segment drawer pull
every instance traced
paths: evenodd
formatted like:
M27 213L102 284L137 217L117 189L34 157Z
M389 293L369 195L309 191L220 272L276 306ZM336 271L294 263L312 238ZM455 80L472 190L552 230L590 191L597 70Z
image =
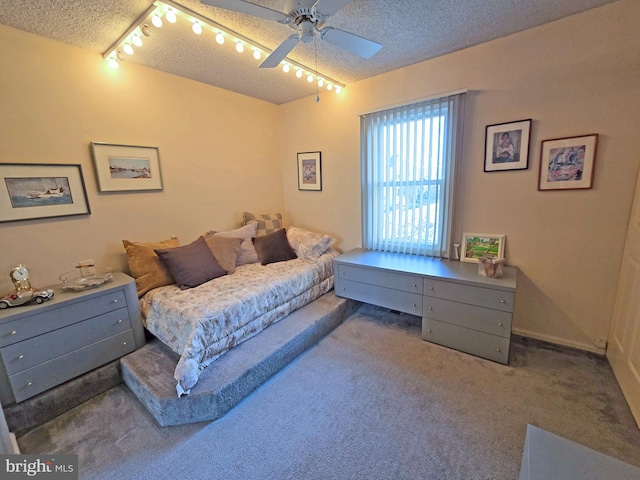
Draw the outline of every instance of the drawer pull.
M499 301L503 304L507 302L505 300L501 300Z
M428 310L432 310L432 307L428 307Z
M502 323L498 323L498 326L502 327L504 325Z
M28 382L27 385L28 386L32 386L32 382Z
M17 333L17 331L13 330L11 333L11 335L16 335Z
M23 359L24 357L24 355L19 355L18 359Z
M432 330L431 329L427 329L427 332L430 333L431 333Z
M118 299L115 299L111 302L115 304L116 303L118 303Z
M501 349L499 348L496 349L497 352L501 352Z
M415 287L417 287L417 284L415 283L412 285Z
M123 346L126 346L127 344L127 342L123 342Z
M416 305L417 304L413 303L413 307L416 307Z
M429 290L433 290L435 289L431 286L430 285Z
M123 322L120 318L120 320L118 320L119 325L120 324Z

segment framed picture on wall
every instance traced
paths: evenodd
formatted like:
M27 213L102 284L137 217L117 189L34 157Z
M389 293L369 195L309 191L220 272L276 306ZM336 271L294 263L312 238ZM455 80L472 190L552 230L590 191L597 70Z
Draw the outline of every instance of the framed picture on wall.
M91 213L82 172L81 165L69 164L24 164L9 163L0 165L0 222L6 222L76 215L83 215Z
M486 127L484 172L528 169L528 156L530 139L531 119L513 122L500 124L490 125Z
M318 151L314 152L303 152L297 154L298 164L298 190L310 190L321 191L322 189L321 152Z
M588 189L592 187L598 134L591 134L583 136L546 140L542 141L538 190Z
M91 147L98 185L99 192L140 191L153 191L163 190L163 182L160 167L159 148L155 147L136 146L91 142Z
M464 233L462 243L461 261L467 262L478 263L478 257L500 258L504 258L505 238L505 234L492 234L470 233Z

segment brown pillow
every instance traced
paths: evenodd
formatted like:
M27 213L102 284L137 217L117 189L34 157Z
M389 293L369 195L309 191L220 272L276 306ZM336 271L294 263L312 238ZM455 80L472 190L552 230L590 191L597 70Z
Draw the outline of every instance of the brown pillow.
M257 253L251 239L256 238L256 233L257 223L253 223L233 230L221 232L214 232L215 236L231 238L243 238L243 242L236 261L236 266L251 263L257 263L259 260Z
M132 242L128 240L123 240L123 244L125 249L130 272L135 280L137 293L140 298L143 295L154 288L173 284L174 280L153 249L158 248L175 247L179 246L179 240L176 238L155 242Z
M207 232L204 236L205 241L217 260L225 271L229 274L234 273L237 259L243 240L242 238L231 238L216 236L211 232Z
M209 248L203 236L188 245L171 248L157 249L155 251L167 268L177 284L182 290L195 287L215 278L226 275L226 271L221 266Z
M254 244L259 258L262 265L295 259L297 257L288 242L285 229L280 229L270 234L254 238Z

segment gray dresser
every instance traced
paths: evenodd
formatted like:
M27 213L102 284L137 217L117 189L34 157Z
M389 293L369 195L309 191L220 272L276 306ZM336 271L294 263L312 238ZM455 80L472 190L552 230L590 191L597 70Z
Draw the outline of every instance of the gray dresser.
M376 305L422 317L422 339L505 364L508 364L512 317L515 296L517 267L504 267L504 277L494 279L480 276L477 264L427 257L355 249L334 259L335 289L336 295Z
M78 292L66 291L55 285L53 299L39 305L33 304L11 308L0 311L0 400L3 405L22 401L127 354L144 345L145 341L134 280L123 273L116 272L113 279L99 287Z

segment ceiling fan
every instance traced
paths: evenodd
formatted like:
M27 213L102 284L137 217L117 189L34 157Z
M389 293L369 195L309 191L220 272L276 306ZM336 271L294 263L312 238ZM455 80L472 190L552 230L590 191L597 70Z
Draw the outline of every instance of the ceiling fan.
M287 0L287 8L288 14L242 0L200 0L204 4L277 22L288 26L296 32L283 41L258 67L263 68L272 68L277 66L300 41L307 43L314 41L317 32L321 39L339 47L347 50L363 58L370 58L382 48L381 44L333 27L324 26L327 19L353 0Z

